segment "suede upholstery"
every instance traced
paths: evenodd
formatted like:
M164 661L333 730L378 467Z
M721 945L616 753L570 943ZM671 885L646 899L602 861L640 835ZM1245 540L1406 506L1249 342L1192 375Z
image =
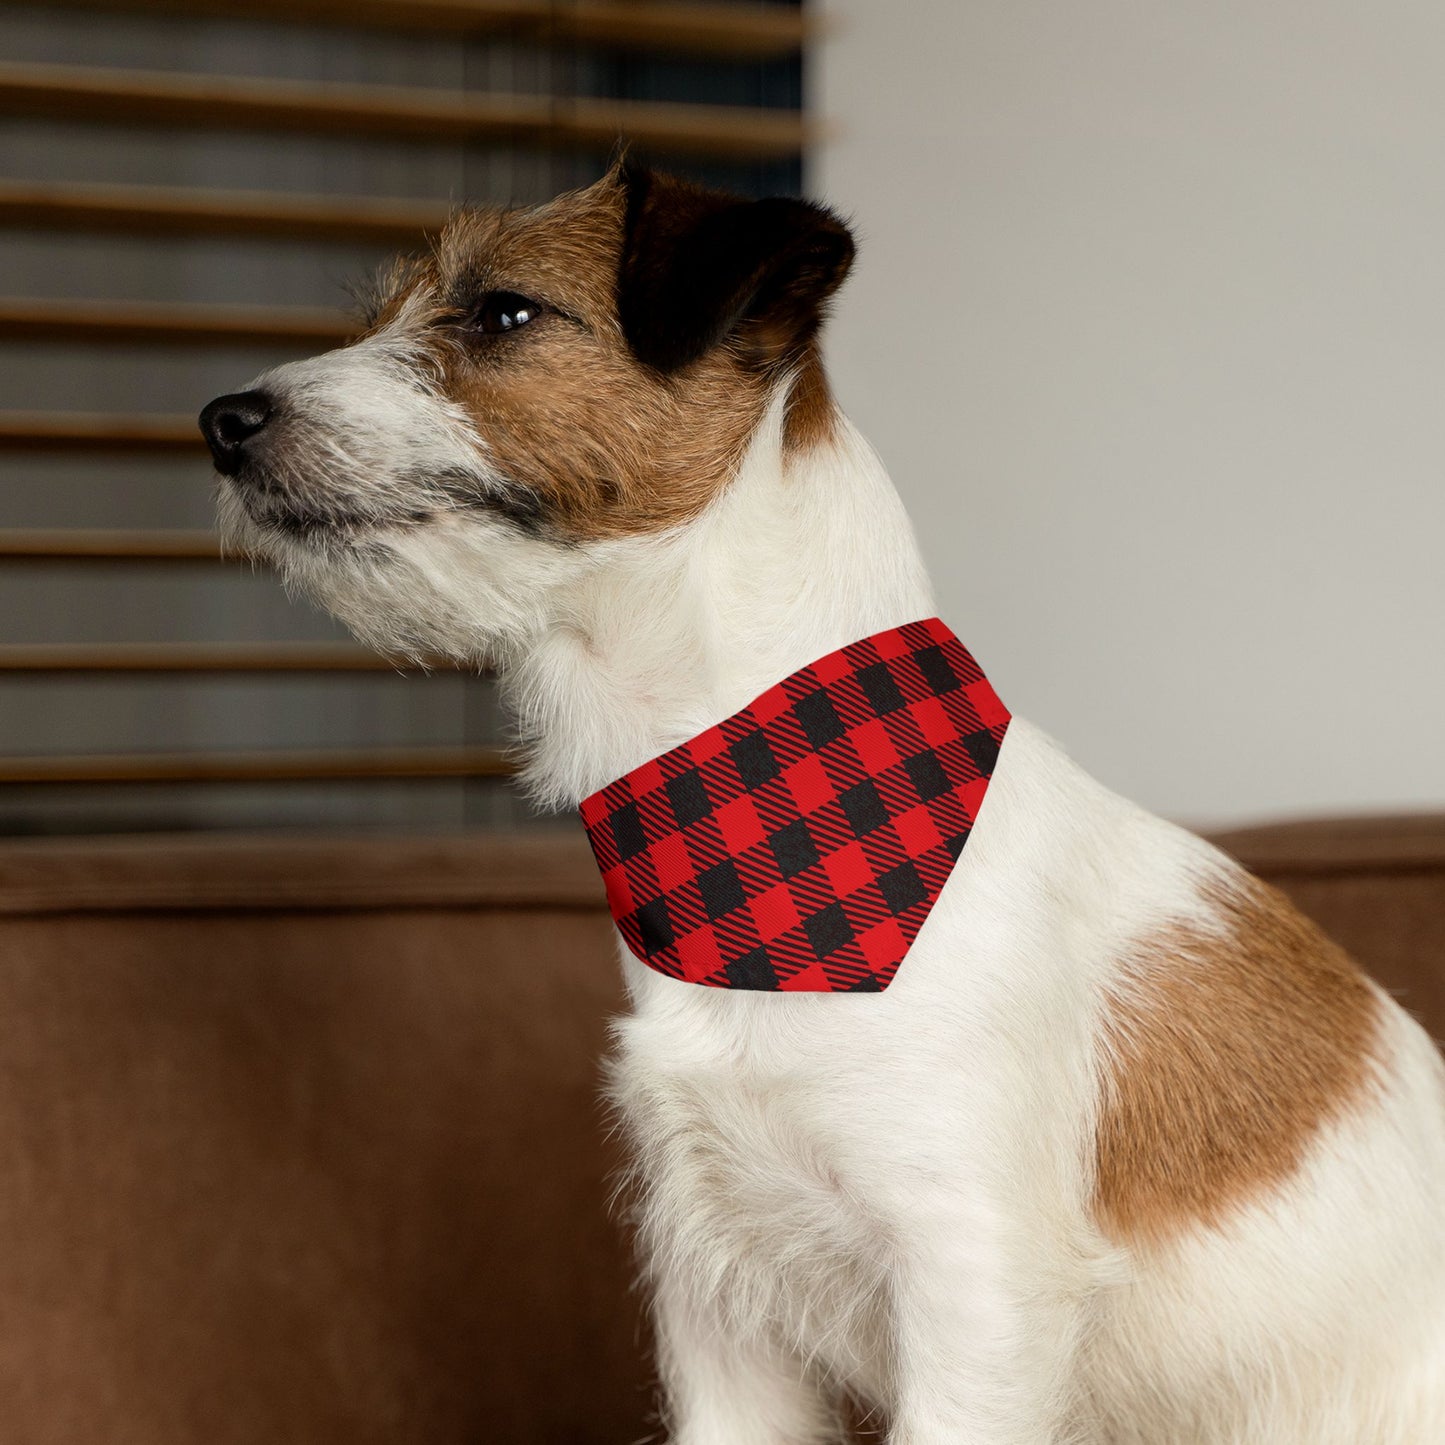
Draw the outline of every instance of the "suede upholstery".
M411 838L206 837L12 841L0 845L0 1424L6 1445L302 1445L626 1444L655 1430L646 1343L621 1231L604 1206L616 1160L598 1100L607 1018L623 1005L609 919L580 830L538 836ZM1289 825L1236 833L1221 840L1294 897L1440 1033L1445 1031L1445 817Z

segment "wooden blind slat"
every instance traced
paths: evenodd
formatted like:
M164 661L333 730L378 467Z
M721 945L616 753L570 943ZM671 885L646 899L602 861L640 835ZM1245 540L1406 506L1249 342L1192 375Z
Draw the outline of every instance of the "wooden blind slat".
M214 563L223 560L215 533L204 530L66 529L0 529L0 561L177 561Z
M203 454L206 448L195 417L187 415L144 415L65 412L0 412L0 450L178 454Z
M507 145L607 151L623 136L657 151L727 159L791 158L801 153L812 134L799 111L545 96L506 96L394 86L366 86L26 63L0 65L0 114L73 121L388 137L438 142L490 142Z
M84 299L33 299L0 297L0 339L102 344L230 345L329 349L358 331L358 323L344 312L320 308L265 308L235 305L197 305L178 303L142 303Z
M178 643L70 644L0 644L0 675L98 673L149 674L308 673L364 673L414 670L406 663L393 661L351 644L277 642L271 643L226 643L202 644Z
M278 782L419 779L500 778L513 775L516 769L504 750L490 747L435 747L339 750L269 750L262 752L226 752L0 756L0 784L80 784Z
M161 235L242 235L291 240L335 240L392 247L416 245L425 234L440 230L449 215L447 206L357 197L323 198L260 192L225 192L159 187L55 184L0 180L0 226Z
M554 0L51 0L71 8L188 15L467 36L509 35L542 44L585 45L755 58L784 57L798 53L815 29L797 8L719 3L658 4L655 0L572 0L560 5Z
M564 43L686 51L716 57L781 58L800 53L806 43L817 36L820 29L798 8L773 5L745 8L741 5L628 3L623 0L572 0L571 6L558 6L554 0L546 0L551 39ZM525 7L535 14L543 5L532 4ZM539 27L547 39L547 26Z

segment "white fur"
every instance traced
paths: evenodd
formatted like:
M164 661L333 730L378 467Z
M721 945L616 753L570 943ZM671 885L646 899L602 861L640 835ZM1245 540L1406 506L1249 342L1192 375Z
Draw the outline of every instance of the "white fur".
M1280 1192L1242 1208L1222 1232L1200 1228L1154 1255L1118 1248L1100 1234L1090 1210L1104 999L1127 983L1120 962L1136 939L1172 919L1210 923L1200 886L1232 868L1213 848L1108 794L1025 721L1014 720L972 841L889 990L878 996L757 995L686 986L652 972L621 950L634 1011L618 1024L613 1092L636 1151L648 1272L655 1292L668 1416L675 1445L802 1445L836 1439L834 1404L844 1388L881 1409L895 1445L1420 1445L1445 1440L1445 1102L1440 1061L1420 1030L1389 1002L1379 1095L1319 1137L1303 1170ZM779 395L733 482L701 518L669 535L562 548L475 513L444 513L423 527L382 529L359 550L269 534L232 505L230 525L374 643L495 659L530 746L530 784L548 801L567 805L744 705L781 676L847 642L935 611L908 523L876 455L845 422L834 442L784 463ZM367 475L406 472L396 453L468 444L425 385L391 398L367 382ZM371 361L325 359L272 376L273 389L343 399ZM470 464L485 468L485 438L476 438Z

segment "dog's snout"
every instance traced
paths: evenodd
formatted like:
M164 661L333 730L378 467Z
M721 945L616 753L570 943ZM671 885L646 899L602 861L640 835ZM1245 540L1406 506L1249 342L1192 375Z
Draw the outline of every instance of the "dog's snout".
M235 475L241 467L247 442L265 428L274 411L273 399L263 391L248 391L221 396L210 402L200 413L199 424L218 471L227 476Z

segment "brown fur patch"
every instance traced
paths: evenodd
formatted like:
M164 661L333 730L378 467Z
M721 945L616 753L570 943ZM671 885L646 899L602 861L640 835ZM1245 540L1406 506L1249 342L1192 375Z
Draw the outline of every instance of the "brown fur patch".
M723 343L675 376L662 375L633 357L618 319L617 286L625 198L613 177L529 211L463 211L445 230L432 261L406 277L404 292L386 302L382 317L419 337L433 351L444 391L469 413L497 471L536 499L541 519L563 537L582 540L655 531L685 522L698 514L731 479L767 404L771 382L734 343ZM545 303L547 311L514 334L478 339L446 324L490 290L514 291Z
M1219 1226L1233 1209L1259 1198L1291 1178L1321 1127L1343 1115L1368 1090L1379 1023L1379 1000L1353 962L1273 889L1240 873L1238 882L1210 897L1221 923L1218 933L1180 922L1143 942L1129 983L1114 997L1105 1028L1109 1062L1097 1132L1096 1217L1114 1237L1157 1244L1193 1224Z
M787 402L784 432L784 446L786 454L795 455L833 441L838 413L817 347L811 345L796 373L794 383Z

